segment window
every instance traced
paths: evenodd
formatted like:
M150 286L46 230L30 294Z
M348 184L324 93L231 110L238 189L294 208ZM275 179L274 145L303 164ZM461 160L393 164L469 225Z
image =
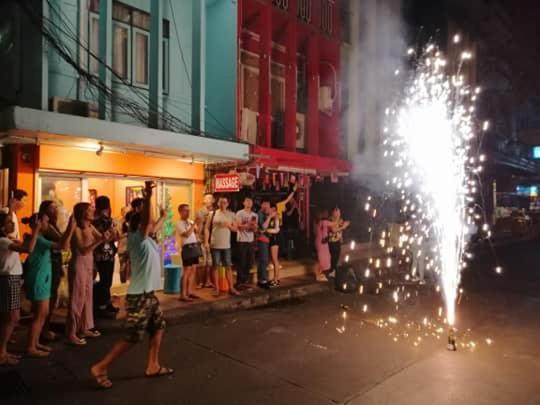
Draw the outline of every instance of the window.
M308 23L311 22L312 14L312 7L311 0L299 0L298 5L298 18L303 21Z
M330 35L334 34L333 33L333 26L334 0L321 0L321 29L326 33Z
M129 81L130 71L130 52L131 48L130 43L130 30L128 25L122 24L114 21L113 28L113 70L123 80Z
M112 8L113 29L112 69L123 81L147 88L149 84L150 24L150 14L115 1ZM89 61L89 72L98 75L99 67L99 0L90 0L88 4L89 12L89 46L90 50ZM169 70L170 56L169 41L170 29L168 20L163 20L162 52L163 56L162 71L163 92L168 93L170 85L170 74Z
M134 83L138 85L148 86L149 60L148 54L149 50L149 34L146 32L139 29L134 29L134 53L133 57L134 71Z
M89 47L90 51L89 60L89 73L96 75L98 74L99 64L98 58L99 52L99 19L98 15L94 13L90 13L89 30Z
M164 94L169 94L169 62L170 58L169 49L169 39L170 29L168 20L163 20L163 28L162 51L162 56L163 60L162 67L162 89Z

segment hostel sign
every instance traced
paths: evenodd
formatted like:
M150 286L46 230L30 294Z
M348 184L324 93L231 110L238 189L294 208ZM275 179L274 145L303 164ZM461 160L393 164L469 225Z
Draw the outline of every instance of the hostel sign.
M240 178L238 174L234 173L230 174L216 174L214 177L214 193L221 193L238 192L240 189Z

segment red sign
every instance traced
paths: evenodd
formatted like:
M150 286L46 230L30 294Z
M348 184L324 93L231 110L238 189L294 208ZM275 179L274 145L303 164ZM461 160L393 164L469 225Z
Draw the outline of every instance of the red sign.
M240 190L240 179L238 174L234 173L235 174L216 174L214 177L214 192L218 193L237 192Z

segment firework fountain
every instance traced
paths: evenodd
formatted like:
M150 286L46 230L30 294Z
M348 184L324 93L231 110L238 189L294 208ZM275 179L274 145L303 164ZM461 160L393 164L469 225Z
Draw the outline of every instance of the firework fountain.
M455 349L454 325L456 318L456 304L461 270L465 265L464 258L470 226L475 222L474 196L478 189L477 175L482 169L483 156L478 156L475 140L478 127L474 117L475 105L480 89L470 87L461 73L462 66L473 56L468 52L461 52L457 61L448 61L435 45L429 45L417 56L415 50L409 50L409 55L415 59L415 69L394 105L386 110L386 126L384 130L384 156L392 162L392 168L387 184L397 191L402 201L402 212L407 216L402 238L416 256L429 255L432 268L439 276L446 307L446 319L450 328L449 341ZM487 123L482 129L487 130Z

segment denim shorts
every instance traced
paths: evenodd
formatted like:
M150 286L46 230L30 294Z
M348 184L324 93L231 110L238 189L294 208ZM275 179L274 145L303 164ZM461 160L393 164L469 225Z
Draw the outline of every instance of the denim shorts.
M229 249L211 249L212 259L213 265L217 267L221 266L230 267L232 266L231 251L230 247Z

